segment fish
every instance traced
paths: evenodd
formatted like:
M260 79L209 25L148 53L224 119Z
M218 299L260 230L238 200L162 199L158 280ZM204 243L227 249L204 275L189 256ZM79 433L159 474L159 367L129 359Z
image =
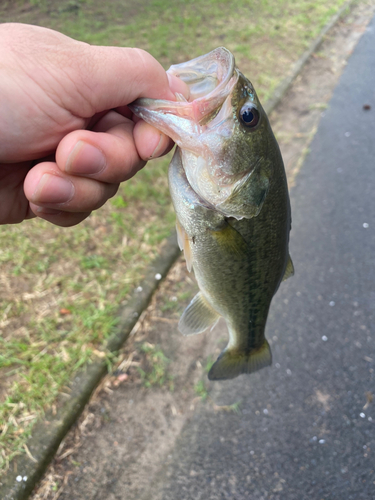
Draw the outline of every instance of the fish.
M291 227L291 210L285 169L279 147L252 83L236 67L234 55L226 48L220 47L212 51L189 61L171 66L167 72L182 79L188 87L190 94L188 98L176 93L176 102L158 99L140 98L129 106L133 113L172 138L177 145L168 172L170 192L176 214L178 242L184 253L189 271L193 269L200 290L182 314L178 327L183 335L198 334L215 325L220 317L224 317L229 333L229 342L207 373L210 380L225 380L252 373L272 364L271 350L265 335L266 322L271 302L281 282L294 274L294 267L289 254L289 235Z

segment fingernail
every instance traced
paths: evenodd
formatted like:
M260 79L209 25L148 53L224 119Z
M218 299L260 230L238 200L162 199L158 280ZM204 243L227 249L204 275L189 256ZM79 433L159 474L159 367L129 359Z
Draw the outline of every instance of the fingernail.
M151 155L150 155L149 159L155 158L159 156L163 153L166 148L165 141L165 137L167 137L163 134L160 134L159 142L158 143L155 149Z
M44 203L64 203L70 201L74 194L74 186L71 181L64 179L57 175L45 173L42 176L35 190L31 201L37 204Z
M66 163L65 170L67 172L75 174L88 175L96 174L102 171L106 165L106 159L102 151L88 143L79 140L71 152Z

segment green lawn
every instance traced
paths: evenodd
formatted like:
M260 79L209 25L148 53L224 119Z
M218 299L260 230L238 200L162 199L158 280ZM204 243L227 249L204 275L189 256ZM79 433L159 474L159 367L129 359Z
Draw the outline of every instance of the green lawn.
M0 472L6 470L10 459L16 454L24 451L23 446L38 415L53 403L57 393L63 389L78 368L94 358L115 324L117 309L142 277L143 269L157 253L160 244L174 226L174 216L169 198L166 173L168 158L155 161L120 188L118 195L79 226L67 229L54 227L42 221L32 220L19 225L0 227ZM167 67L207 52L223 44L235 53L239 67L252 81L262 99L267 98L312 39L345 0L256 0L252 1L182 0L140 0L101 2L97 0L71 0L51 1L35 0L30 3L13 1L0 5L0 21L15 21L48 26L90 43L137 46L148 50Z

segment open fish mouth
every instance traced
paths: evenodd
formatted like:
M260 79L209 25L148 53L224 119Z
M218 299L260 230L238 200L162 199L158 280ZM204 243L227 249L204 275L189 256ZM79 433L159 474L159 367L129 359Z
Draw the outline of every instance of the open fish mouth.
M234 199L239 190L252 176L253 167L250 162L233 158L235 138L242 134L238 120L238 109L246 100L253 98L251 83L245 80L235 65L235 59L232 53L224 47L219 47L209 53L186 62L171 66L167 72L181 79L188 87L190 93L188 99L176 93L176 101L142 98L128 106L135 114L167 135L181 148L181 158L188 182L197 195L204 201L227 216L237 218L252 217L258 213L258 207L247 207L238 199Z
M172 65L166 73L176 76L186 83L190 92L188 100L179 94L176 95L177 101L141 98L136 101L129 106L136 115L140 116L170 136L179 145L179 133L178 128L179 122L174 124L167 121L165 115L170 115L187 119L198 126L204 124L208 117L217 111L222 105L230 93L239 77L235 74L235 60L233 54L224 47L220 47L207 54L180 64Z
M181 79L188 86L190 94L188 100L180 94L176 94L176 101L142 98L128 106L134 113L172 138L174 142L184 150L189 150L197 156L208 157L209 151L202 135L210 131L214 125L232 113L232 108L229 101L231 93L238 80L238 73L235 67L235 60L233 54L223 46L209 53L189 61L171 66L166 72Z

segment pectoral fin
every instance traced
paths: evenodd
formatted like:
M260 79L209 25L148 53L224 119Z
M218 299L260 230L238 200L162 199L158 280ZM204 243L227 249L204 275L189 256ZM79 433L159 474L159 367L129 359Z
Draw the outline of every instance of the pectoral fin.
M257 216L261 210L269 189L270 183L270 175L266 168L262 169L259 165L240 181L230 195L225 201L218 205L225 215L233 217L237 219L246 218L252 218ZM241 199L241 203L237 202Z
M284 281L290 277L294 275L294 266L290 256L289 255L288 261L284 275L282 281Z
M178 243L180 250L183 250L186 263L188 271L191 272L192 266L192 256L190 244L188 237L185 231L178 220L176 222L177 237Z
M182 315L178 325L180 332L184 335L198 334L204 331L218 320L220 316L210 305L200 291L193 299L187 307Z

